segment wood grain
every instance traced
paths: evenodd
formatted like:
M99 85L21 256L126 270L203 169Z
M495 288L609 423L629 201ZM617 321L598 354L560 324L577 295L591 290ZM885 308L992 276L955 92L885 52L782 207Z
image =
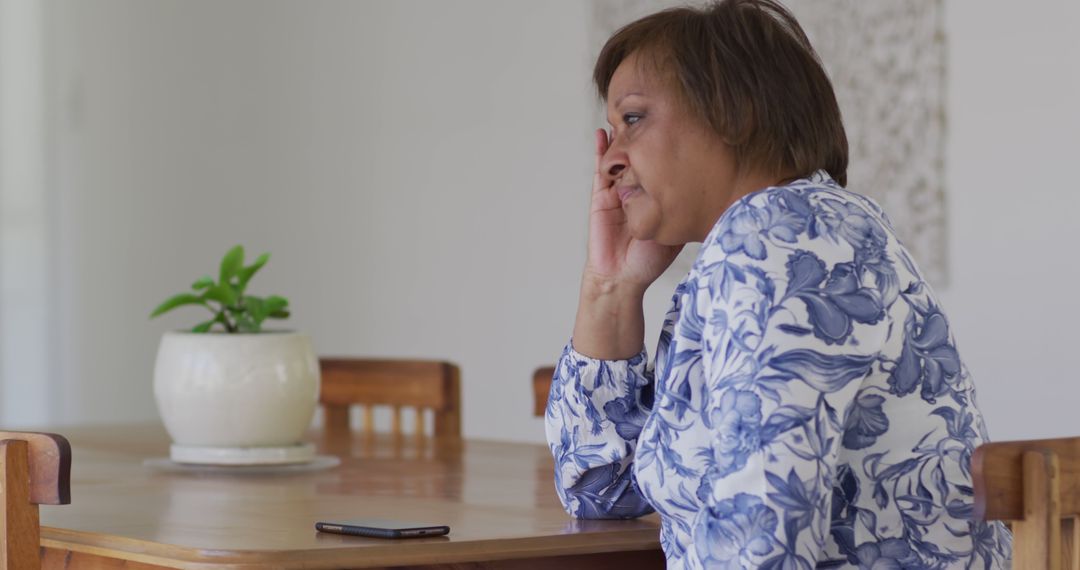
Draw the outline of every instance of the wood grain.
M976 519L1010 521L1013 534L1013 561L1016 568L1080 570L1080 524L1078 520L1080 500L1077 496L1080 473L1080 438L1055 439L988 443L979 447L973 456L972 470L975 499L974 511Z
M1013 554L1014 565L1018 568L1061 570L1061 549L1060 506L1057 483L1058 473L1058 458L1051 450L1028 450L1022 454L1023 475L1025 482L1023 497L1024 517L1014 522L1012 528L1014 537Z
M1080 524L1077 524L1077 517L1068 517L1061 520L1062 567L1074 570L1080 570L1080 532Z
M0 431L0 552L0 570L24 570L40 568L39 548L40 536L38 504L62 505L70 502L70 479L71 451L67 440L60 435L45 433Z
M75 457L73 479L75 501L67 507L42 507L42 542L51 568L85 567L56 565L55 560L115 560L167 568L376 568L405 566L459 568L586 568L622 551L628 568L661 568L657 517L629 521L588 521L572 519L564 512L553 489L553 461L546 446L443 438L396 438L388 434L360 438L312 432L321 453L342 456L342 466L332 470L286 476L209 475L162 473L142 467L143 458L167 455L168 439L159 426L115 426L71 431ZM446 524L452 528L449 537L392 541L317 533L314 522L361 517L384 518ZM112 568L88 563L87 568ZM117 568L146 568L132 565Z
M1058 456L1060 464L1060 508L1063 516L1080 515L1080 438L1051 439L986 443L976 449L972 459L973 487L985 490L985 494L977 494L974 506L974 517L985 520L1019 520L1024 516L1023 495L1023 477L1022 456L1024 452L1032 450L1046 450L1054 452Z
M374 431L373 406L392 406L392 433L401 435L403 428L401 413L402 407L416 408L418 417L423 418L423 410L432 410L434 418L433 434L443 437L460 437L460 372L457 366L449 362L435 361L343 358L320 358L321 379L320 401L326 412L326 427L330 430L344 432L348 430L348 409L355 405L364 407L363 427L366 434ZM422 436L425 432L422 421L414 423L414 433Z
M39 515L37 506L31 503L28 455L29 446L25 440L0 440L0 502L3 508L0 514L0 570L24 570L38 568L40 564L37 545L39 544Z
M35 504L61 505L70 503L71 448L68 441L62 436L53 433L0 431L0 440L22 440L27 442L30 474L30 501Z
M625 570L629 569L662 570L667 566L662 551L653 550L642 552L624 552L528 559L518 559L494 561L383 567L374 570L548 570L556 568L560 570ZM42 563L43 570L165 570L170 567L153 565L89 554L66 552L44 548L45 554Z
M168 566L161 566L91 554L46 548L42 548L42 570L166 570Z

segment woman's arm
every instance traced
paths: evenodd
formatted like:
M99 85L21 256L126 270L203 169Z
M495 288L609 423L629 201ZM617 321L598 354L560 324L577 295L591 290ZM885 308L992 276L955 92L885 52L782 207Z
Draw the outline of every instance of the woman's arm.
M643 302L644 290L629 284L601 280L587 273L582 282L573 334L575 349L596 359L615 360L626 360L640 353L644 340L644 325Z
M647 411L641 400L652 393L652 376L646 365L648 357L644 351L627 360L597 360L582 355L568 344L556 368L545 419L547 436L555 461L556 490L567 512L579 518L631 518L651 513L652 509L640 494L632 473L633 454Z
M613 187L616 175L601 172L602 159L608 148L608 135L601 128L595 132L595 170L590 205L587 257L582 279L579 301L573 336L575 348L582 354L598 359L614 360L632 358L643 347L644 323L642 304L645 291L673 262L681 248L636 239L631 236L621 201Z
M601 163L609 143L606 132L596 130L596 162L590 208L588 248L572 342L565 349L556 369L546 415L547 438L556 462L556 487L567 512L582 518L629 518L652 512L633 481L632 460L637 441L647 410L641 403L643 393L651 400L652 380L643 346L644 322L642 303L645 289L664 272L681 249L635 239L630 234L621 201L612 187L615 175L601 172Z

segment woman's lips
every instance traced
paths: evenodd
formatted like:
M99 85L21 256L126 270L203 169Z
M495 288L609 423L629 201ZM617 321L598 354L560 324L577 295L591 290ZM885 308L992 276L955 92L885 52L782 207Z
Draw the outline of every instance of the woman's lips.
M638 186L622 186L620 187L616 187L615 189L619 198L621 202L624 202L630 197L642 189Z

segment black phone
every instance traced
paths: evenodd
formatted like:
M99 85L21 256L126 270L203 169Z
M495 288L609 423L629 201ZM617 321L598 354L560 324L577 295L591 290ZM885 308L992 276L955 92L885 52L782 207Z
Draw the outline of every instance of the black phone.
M316 531L357 536L392 539L422 537L441 536L448 534L450 530L448 526L424 524L380 519L355 519L343 521L317 521L315 525Z

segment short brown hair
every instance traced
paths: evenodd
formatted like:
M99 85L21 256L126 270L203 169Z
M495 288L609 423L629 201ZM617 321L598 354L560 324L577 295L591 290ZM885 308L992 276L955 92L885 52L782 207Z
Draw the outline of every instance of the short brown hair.
M606 100L610 81L620 63L634 53L650 56L656 67L669 73L688 107L714 129L732 147L739 168L757 168L773 174L805 176L823 168L840 184L845 186L849 147L833 88L815 50L791 13L775 0L723 0L702 8L680 7L649 15L618 30L604 45L592 75L601 98Z

